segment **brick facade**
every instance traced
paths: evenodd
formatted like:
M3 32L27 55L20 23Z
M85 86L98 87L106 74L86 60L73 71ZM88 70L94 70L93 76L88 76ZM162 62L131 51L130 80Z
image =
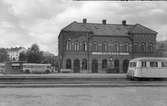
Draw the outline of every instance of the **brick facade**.
M121 73L126 72L127 68L127 64L130 59L137 57L150 56L154 56L154 53L156 41L156 37L157 33L154 31L143 26L139 24L131 25L127 25L125 20L121 23L123 24L107 24L105 20L101 21L104 22L101 24L89 23L88 24L84 18L83 23L74 22L69 25L63 29L61 31L59 35L59 55L60 65L62 69L70 69L74 72L87 73L104 73L108 71L106 70L114 69L113 72Z

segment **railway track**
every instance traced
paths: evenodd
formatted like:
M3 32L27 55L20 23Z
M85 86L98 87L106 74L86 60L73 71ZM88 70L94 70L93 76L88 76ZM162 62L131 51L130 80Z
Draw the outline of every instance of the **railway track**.
M126 79L126 76L124 75L111 75L89 74L70 74L60 74L58 75L1 75L0 78L0 87L137 87L150 86L154 87L163 86L167 86L167 80L162 80L144 81L133 81Z

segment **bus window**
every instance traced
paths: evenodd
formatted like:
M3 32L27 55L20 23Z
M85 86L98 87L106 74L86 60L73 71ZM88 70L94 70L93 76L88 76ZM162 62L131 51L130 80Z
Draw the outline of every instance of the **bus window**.
M158 67L158 62L150 62L150 67Z
M161 62L162 67L167 67L167 62Z
M142 67L146 67L146 61L142 61L141 64Z

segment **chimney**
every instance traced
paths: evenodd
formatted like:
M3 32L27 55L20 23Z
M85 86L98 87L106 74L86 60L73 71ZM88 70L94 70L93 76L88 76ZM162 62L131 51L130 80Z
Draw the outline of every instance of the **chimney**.
M106 20L104 18L102 21L102 24L106 24Z
M87 19L85 17L83 20L84 25L85 24L87 23Z
M122 20L122 25L126 25L126 20Z

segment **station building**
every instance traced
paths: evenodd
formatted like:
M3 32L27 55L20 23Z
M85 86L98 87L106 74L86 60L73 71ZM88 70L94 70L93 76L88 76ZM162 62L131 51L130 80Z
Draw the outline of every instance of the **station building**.
M102 22L100 23L87 23L87 19L83 19L83 22L77 22L75 21L68 25L60 31L59 37L58 38L59 46L58 44L59 53L59 57L60 65L61 69L70 69L75 73L106 73L109 69L113 68L116 70L110 70L117 73L125 73L127 70L129 60L134 58L137 57L150 57L154 56L154 53L156 44L156 40L157 32L140 24L136 24L132 25L126 23L126 20L123 20L121 24L108 24L106 20L102 20Z

